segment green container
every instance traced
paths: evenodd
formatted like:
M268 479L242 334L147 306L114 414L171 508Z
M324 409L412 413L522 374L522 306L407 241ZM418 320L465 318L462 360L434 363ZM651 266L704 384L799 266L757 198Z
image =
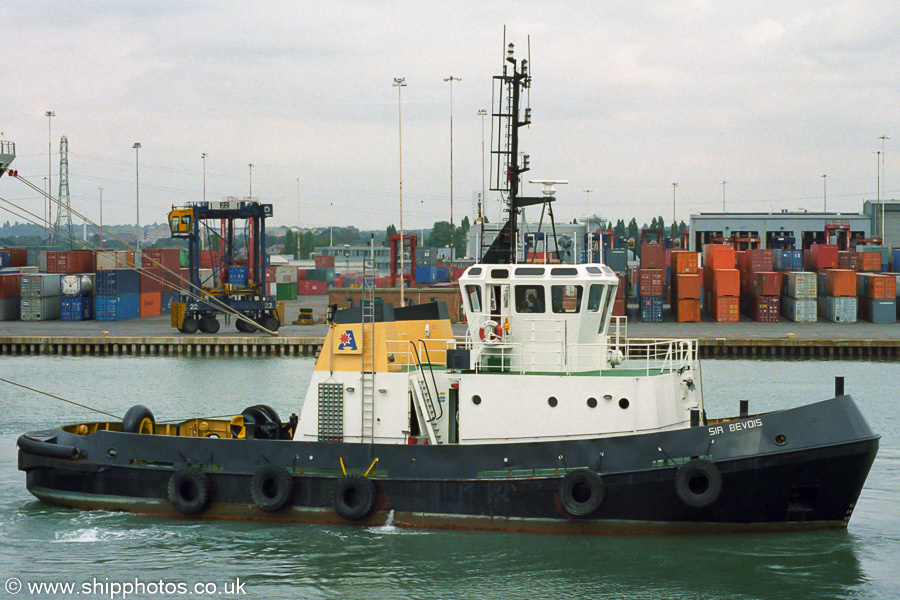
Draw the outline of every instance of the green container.
M297 299L298 292L297 283L276 283L276 300L293 300Z
M182 249L180 253L180 267L185 268L189 267L189 255L187 250Z

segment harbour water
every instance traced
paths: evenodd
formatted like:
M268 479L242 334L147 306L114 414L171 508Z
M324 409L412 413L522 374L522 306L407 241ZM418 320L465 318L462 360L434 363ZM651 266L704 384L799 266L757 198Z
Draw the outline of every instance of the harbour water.
M0 382L0 583L11 598L18 580L24 586L15 596L26 598L152 598L181 596L231 598L627 598L742 599L897 598L900 567L900 416L898 412L900 363L867 361L768 361L705 360L701 372L709 417L736 414L739 399L749 399L751 412L762 412L806 403L832 395L834 374L846 376L846 391L854 396L873 428L882 435L881 448L847 531L720 535L588 536L398 529L387 524L373 528L176 519L58 509L40 503L24 490L24 474L16 470L16 437L22 432L82 420L104 419L83 409ZM246 406L265 401L285 417L299 409L313 366L312 358L142 358L0 357L0 377L118 415L137 402L150 406L159 421L193 416L234 414ZM40 583L74 584L79 594L31 590Z

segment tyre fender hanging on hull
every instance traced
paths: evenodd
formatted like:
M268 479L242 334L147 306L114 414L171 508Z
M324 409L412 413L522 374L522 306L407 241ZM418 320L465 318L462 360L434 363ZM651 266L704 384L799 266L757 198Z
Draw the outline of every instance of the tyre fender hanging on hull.
M353 474L340 477L335 484L333 495L333 506L338 516L349 521L360 521L370 514L374 506L376 490L373 482L368 477Z
M576 469L566 474L561 480L559 495L562 506L566 512L573 516L580 517L588 516L597 510L602 503L605 496L605 485L600 475L587 469Z
M193 515L202 511L211 499L212 489L211 481L207 475L198 469L190 467L177 470L169 479L167 491L168 499L177 510L186 515Z
M681 500L689 506L696 508L704 508L715 502L721 494L723 485L722 476L717 466L709 460L701 459L692 459L678 468L675 475L674 483L676 492Z

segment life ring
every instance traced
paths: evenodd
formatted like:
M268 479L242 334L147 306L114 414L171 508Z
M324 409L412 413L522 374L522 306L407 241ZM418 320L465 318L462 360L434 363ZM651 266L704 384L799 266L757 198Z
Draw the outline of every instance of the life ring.
M488 320L484 322L479 330L479 336L481 340L486 343L491 344L498 342L502 338L503 330L500 324L492 320Z
M573 516L586 516L597 510L605 497L605 485L600 476L596 473L587 469L577 469L567 473L562 479L559 492L561 503L566 512Z
M291 498L293 491L293 479L285 467L274 465L267 465L260 468L254 475L251 481L250 490L251 496L255 504L262 510L266 512L275 512L284 507Z
M128 410L123 418L121 431L128 433L154 434L155 420L153 413L145 405L135 405Z
M333 494L333 505L336 512L341 518L350 521L358 521L368 516L374 506L375 496L375 487L372 481L366 477L359 475L346 475L339 478L336 483Z
M702 508L710 505L717 500L721 493L723 485L722 476L717 466L709 460L701 459L692 459L678 468L675 475L674 483L677 494L682 501L689 506L696 508Z
M192 467L178 469L170 478L168 484L168 499L179 512L188 515L196 514L205 508L211 498L211 483L209 478L204 472Z

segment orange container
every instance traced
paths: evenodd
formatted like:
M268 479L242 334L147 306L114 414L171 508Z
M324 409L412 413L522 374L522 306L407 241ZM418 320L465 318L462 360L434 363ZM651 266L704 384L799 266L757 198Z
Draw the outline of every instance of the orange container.
M146 292L140 294L140 318L161 315L161 293L157 291L158 292Z
M689 274L695 274L699 272L698 253L684 250L672 250L670 258L670 267L672 275L680 274L684 273Z
M675 317L678 322L700 322L700 301L698 297L697 299L678 299L675 303Z
M897 280L895 276L869 275L866 287L867 297L874 300L895 300L897 293Z
M704 267L712 269L735 269L735 250L731 245L721 244L709 244L704 247Z
M866 272L881 272L881 254L877 252L860 251L857 253L858 259L858 270Z
M694 299L699 300L701 297L700 293L702 280L700 275L696 273L680 273L674 275L675 291L675 297L678 299Z
M740 296L740 272L736 269L732 268L730 269L705 269L704 274L704 287L714 295L721 296Z
M715 322L738 322L740 319L739 306L739 298L734 296L720 296L707 292L707 311Z
M837 297L852 297L857 295L857 287L856 272L852 270L842 269L829 269L825 271L826 275L826 295Z

